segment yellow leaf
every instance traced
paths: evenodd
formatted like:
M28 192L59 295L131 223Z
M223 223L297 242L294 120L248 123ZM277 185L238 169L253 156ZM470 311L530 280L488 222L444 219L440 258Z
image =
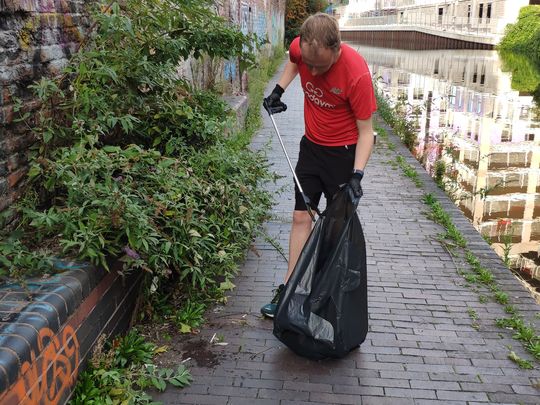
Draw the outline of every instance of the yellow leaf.
M220 289L223 290L231 290L235 288L235 286L230 280L226 280L225 282L220 283Z
M154 353L158 354L160 353L164 353L168 351L168 347L166 346L160 346L162 347L157 347L154 351Z
M112 388L109 392L110 395L113 396L119 396L124 394L124 390L120 388Z
M190 333L192 329L191 328L189 325L182 323L180 323L180 332L183 333Z
M192 229L189 232L190 235L194 237L201 237L201 236L196 230Z

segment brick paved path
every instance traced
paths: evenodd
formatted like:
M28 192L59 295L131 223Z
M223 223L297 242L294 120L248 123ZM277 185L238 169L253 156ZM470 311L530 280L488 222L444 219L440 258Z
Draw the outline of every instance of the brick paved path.
M391 138L397 149L390 150L380 141L370 162L363 183L365 194L360 204L359 211L367 242L370 327L366 340L358 350L341 360L314 362L295 356L272 335L272 322L261 318L259 308L271 298L271 290L281 282L286 271L286 262L271 244L259 238L241 269L227 305L212 312L196 343L214 360L214 364L195 358L190 361L194 383L183 391L172 388L154 398L168 404L425 404L439 403L450 404L503 403L540 404L540 371L522 370L507 358L509 344L522 358L531 359L510 331L497 328L492 320L505 316L502 306L494 302L480 303L479 294L465 284L448 252L434 239L442 229L425 216L426 206L420 201L424 192L434 192L467 240L469 247L496 276L500 286L509 293L514 304L539 329L539 308L464 217L436 186L406 149ZM273 188L286 190L277 197L272 219L265 225L268 232L287 251L292 206L292 178L268 117L265 113L264 127L256 135L253 145L259 149L271 141L268 157L276 172L284 176ZM290 108L275 117L292 159L296 161L298 141L303 132L302 95L298 79L290 85L283 98ZM416 168L425 184L419 189L401 172L387 163L401 153ZM214 334L226 345L208 345ZM472 310L478 315L479 330L473 328ZM267 89L268 94L276 82L272 79Z

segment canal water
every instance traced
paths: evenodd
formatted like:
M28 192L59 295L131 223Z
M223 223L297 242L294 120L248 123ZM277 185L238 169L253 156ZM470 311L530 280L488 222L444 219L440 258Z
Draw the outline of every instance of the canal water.
M421 51L380 48L351 43L365 58L381 92L393 103L408 112L408 118L413 121L417 132L416 145L413 152L429 173L442 181L448 193L493 248L540 301L540 111L535 102L534 92L540 90L540 76L532 63L522 57L509 55L501 58L497 51L477 50L437 50Z

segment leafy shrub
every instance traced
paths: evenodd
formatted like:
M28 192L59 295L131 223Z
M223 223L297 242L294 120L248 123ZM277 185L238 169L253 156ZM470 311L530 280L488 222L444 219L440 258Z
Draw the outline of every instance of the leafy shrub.
M259 43L255 37L246 35L228 26L227 22L212 13L209 1L154 0L146 1L128 0L123 8L115 2L108 12L96 12L97 33L89 39L85 49L74 56L60 83L44 78L33 87L44 105L39 126L36 131L45 144L64 145L84 139L91 145L111 144L124 145L135 143L145 147L154 147L170 155L183 146L205 147L214 143L222 134L226 116L224 105L214 94L197 91L177 72L179 63L192 56L196 58L204 54L211 57L238 58L244 68L255 65L254 52Z
M107 258L121 256L127 268L140 268L160 277L168 277L171 271L176 271L192 285L205 289L217 275L230 277L237 261L242 257L254 231L254 225L263 219L270 201L269 194L257 190L258 182L269 178L260 155L247 151L234 150L224 141L203 152L186 149L181 159L165 157L155 150L145 150L136 145L88 148L81 144L68 148L58 148L50 158L34 164L31 172L54 198L54 205L44 210L32 207L28 200L23 200L20 206L26 227L21 234L22 240L56 240L57 247L63 255L77 257L107 267Z
M60 80L43 79L32 87L43 103L34 130L40 142L35 149L29 174L31 183L27 194L15 208L21 217L13 234L3 233L0 239L1 264L0 276L14 276L19 271L51 271L51 255L87 260L107 268L109 260L119 258L124 261L126 270L141 269L152 276L152 288L174 273L186 284L207 293L216 283L232 276L237 262L245 253L257 225L264 217L270 203L269 194L260 190L260 183L270 179L262 154L252 152L223 135L228 115L223 102L212 92L195 90L177 72L178 63L187 58L205 55L224 58L239 58L243 67L254 66L256 39L241 33L211 11L211 1L173 0L128 1L99 9L95 14L96 30L79 53L75 55Z
M70 405L135 404L156 404L144 390L151 387L163 391L168 384L180 387L188 386L192 379L190 374L184 366L180 365L175 369L159 368L152 363L155 354L166 349L157 347L153 343L148 343L133 329L124 337L116 339L110 344L106 343L101 336L96 346L90 363L85 371L79 376L79 380L70 401Z
M515 51L531 55L533 55L537 60L540 59L540 6L536 5L533 5L524 7L520 10L518 20L516 24L509 24L506 28L505 34L499 45L500 49Z

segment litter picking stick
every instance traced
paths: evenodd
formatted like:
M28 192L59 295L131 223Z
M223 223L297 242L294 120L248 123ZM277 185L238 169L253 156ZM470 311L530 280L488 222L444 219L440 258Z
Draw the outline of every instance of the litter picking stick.
M311 207L309 197L305 195L301 185L293 167L280 134L273 116L273 114L269 113L270 118L277 135L282 148L285 155L290 168L293 174L295 182L301 194L307 208L307 210L313 222L315 222L315 216ZM316 212L320 215L318 211Z

